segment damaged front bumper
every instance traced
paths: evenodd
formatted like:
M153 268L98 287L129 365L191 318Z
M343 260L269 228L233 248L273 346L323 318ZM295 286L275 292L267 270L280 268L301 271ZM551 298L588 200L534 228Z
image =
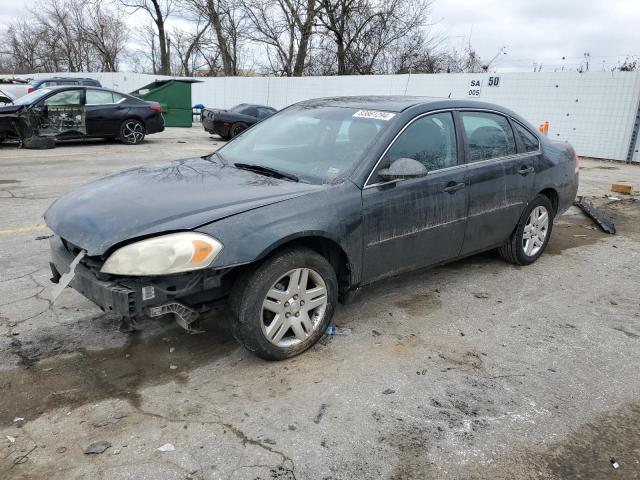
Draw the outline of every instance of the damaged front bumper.
M205 308L209 304L227 296L221 280L225 272L215 271L201 271L163 277L117 277L100 273L99 264L95 258L88 257L79 262L68 285L108 313L130 319L143 315L155 317L171 313L175 314L180 325L188 331L197 318L197 312ZM66 242L55 234L50 238L52 282L58 283L62 275L68 272L75 257L80 250Z

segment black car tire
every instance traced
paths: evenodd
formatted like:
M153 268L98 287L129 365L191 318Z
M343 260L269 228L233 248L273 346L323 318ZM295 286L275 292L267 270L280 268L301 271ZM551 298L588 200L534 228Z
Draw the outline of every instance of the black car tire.
M338 301L338 285L335 271L326 258L309 248L296 248L278 253L261 263L253 270L239 276L236 280L229 299L231 310L233 315L232 330L234 337L245 347L260 357L267 360L281 360L301 354L312 346L322 337L330 323ZM300 268L306 268L321 276L326 288L326 305L323 316L312 332L304 341L288 347L280 347L269 341L263 332L263 302L267 296L267 292L288 272Z
M553 207L548 197L542 195L538 195L529 204L522 215L515 230L506 244L499 248L499 252L502 258L508 262L518 265L528 265L534 262L543 254L550 239L552 232L553 222L555 214ZM545 238L538 250L534 253L530 255L526 252L523 244L524 240L524 231L529 222L533 211L539 207L545 209L548 215L548 219Z
M248 128L247 124L242 122L238 122L233 124L230 128L229 132L229 138L232 138L241 133Z
M140 121L136 119L127 119L121 124L119 138L123 144L134 145L142 143L144 139L146 134L146 130L144 124Z

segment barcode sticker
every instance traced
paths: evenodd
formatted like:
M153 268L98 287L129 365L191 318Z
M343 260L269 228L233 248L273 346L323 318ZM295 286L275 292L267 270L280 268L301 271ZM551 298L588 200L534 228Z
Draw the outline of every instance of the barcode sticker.
M380 111L360 110L353 114L353 118L366 118L387 121L391 120L396 115L395 113Z

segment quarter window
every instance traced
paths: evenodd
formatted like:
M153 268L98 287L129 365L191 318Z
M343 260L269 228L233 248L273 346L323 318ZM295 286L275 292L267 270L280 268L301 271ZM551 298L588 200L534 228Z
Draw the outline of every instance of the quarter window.
M451 112L445 112L426 116L418 119L409 125L390 147L385 156L387 165L400 158L411 158L424 164L429 171L455 166L457 162L457 154L455 128Z
M469 147L470 161L474 162L512 155L516 153L516 145L512 129L507 119L501 115L483 112L461 112L465 134Z
M259 119L263 119L268 117L272 115L274 112L269 109L265 108L258 107L257 110L258 117Z
M525 152L530 152L539 150L539 142L537 138L528 130L521 125L514 122L516 131L517 131L523 143Z
M97 105L110 104L114 103L113 94L109 91L95 90L91 90L87 89L86 92L86 105Z

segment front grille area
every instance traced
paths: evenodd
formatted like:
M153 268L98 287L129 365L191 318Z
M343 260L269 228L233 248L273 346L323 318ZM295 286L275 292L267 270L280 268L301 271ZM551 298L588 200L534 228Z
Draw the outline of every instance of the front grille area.
M104 263L101 257L93 256L85 256L80 262L80 263L94 272L98 274ZM81 247L77 246L65 239L61 238L62 243L65 249L75 258L81 251Z

